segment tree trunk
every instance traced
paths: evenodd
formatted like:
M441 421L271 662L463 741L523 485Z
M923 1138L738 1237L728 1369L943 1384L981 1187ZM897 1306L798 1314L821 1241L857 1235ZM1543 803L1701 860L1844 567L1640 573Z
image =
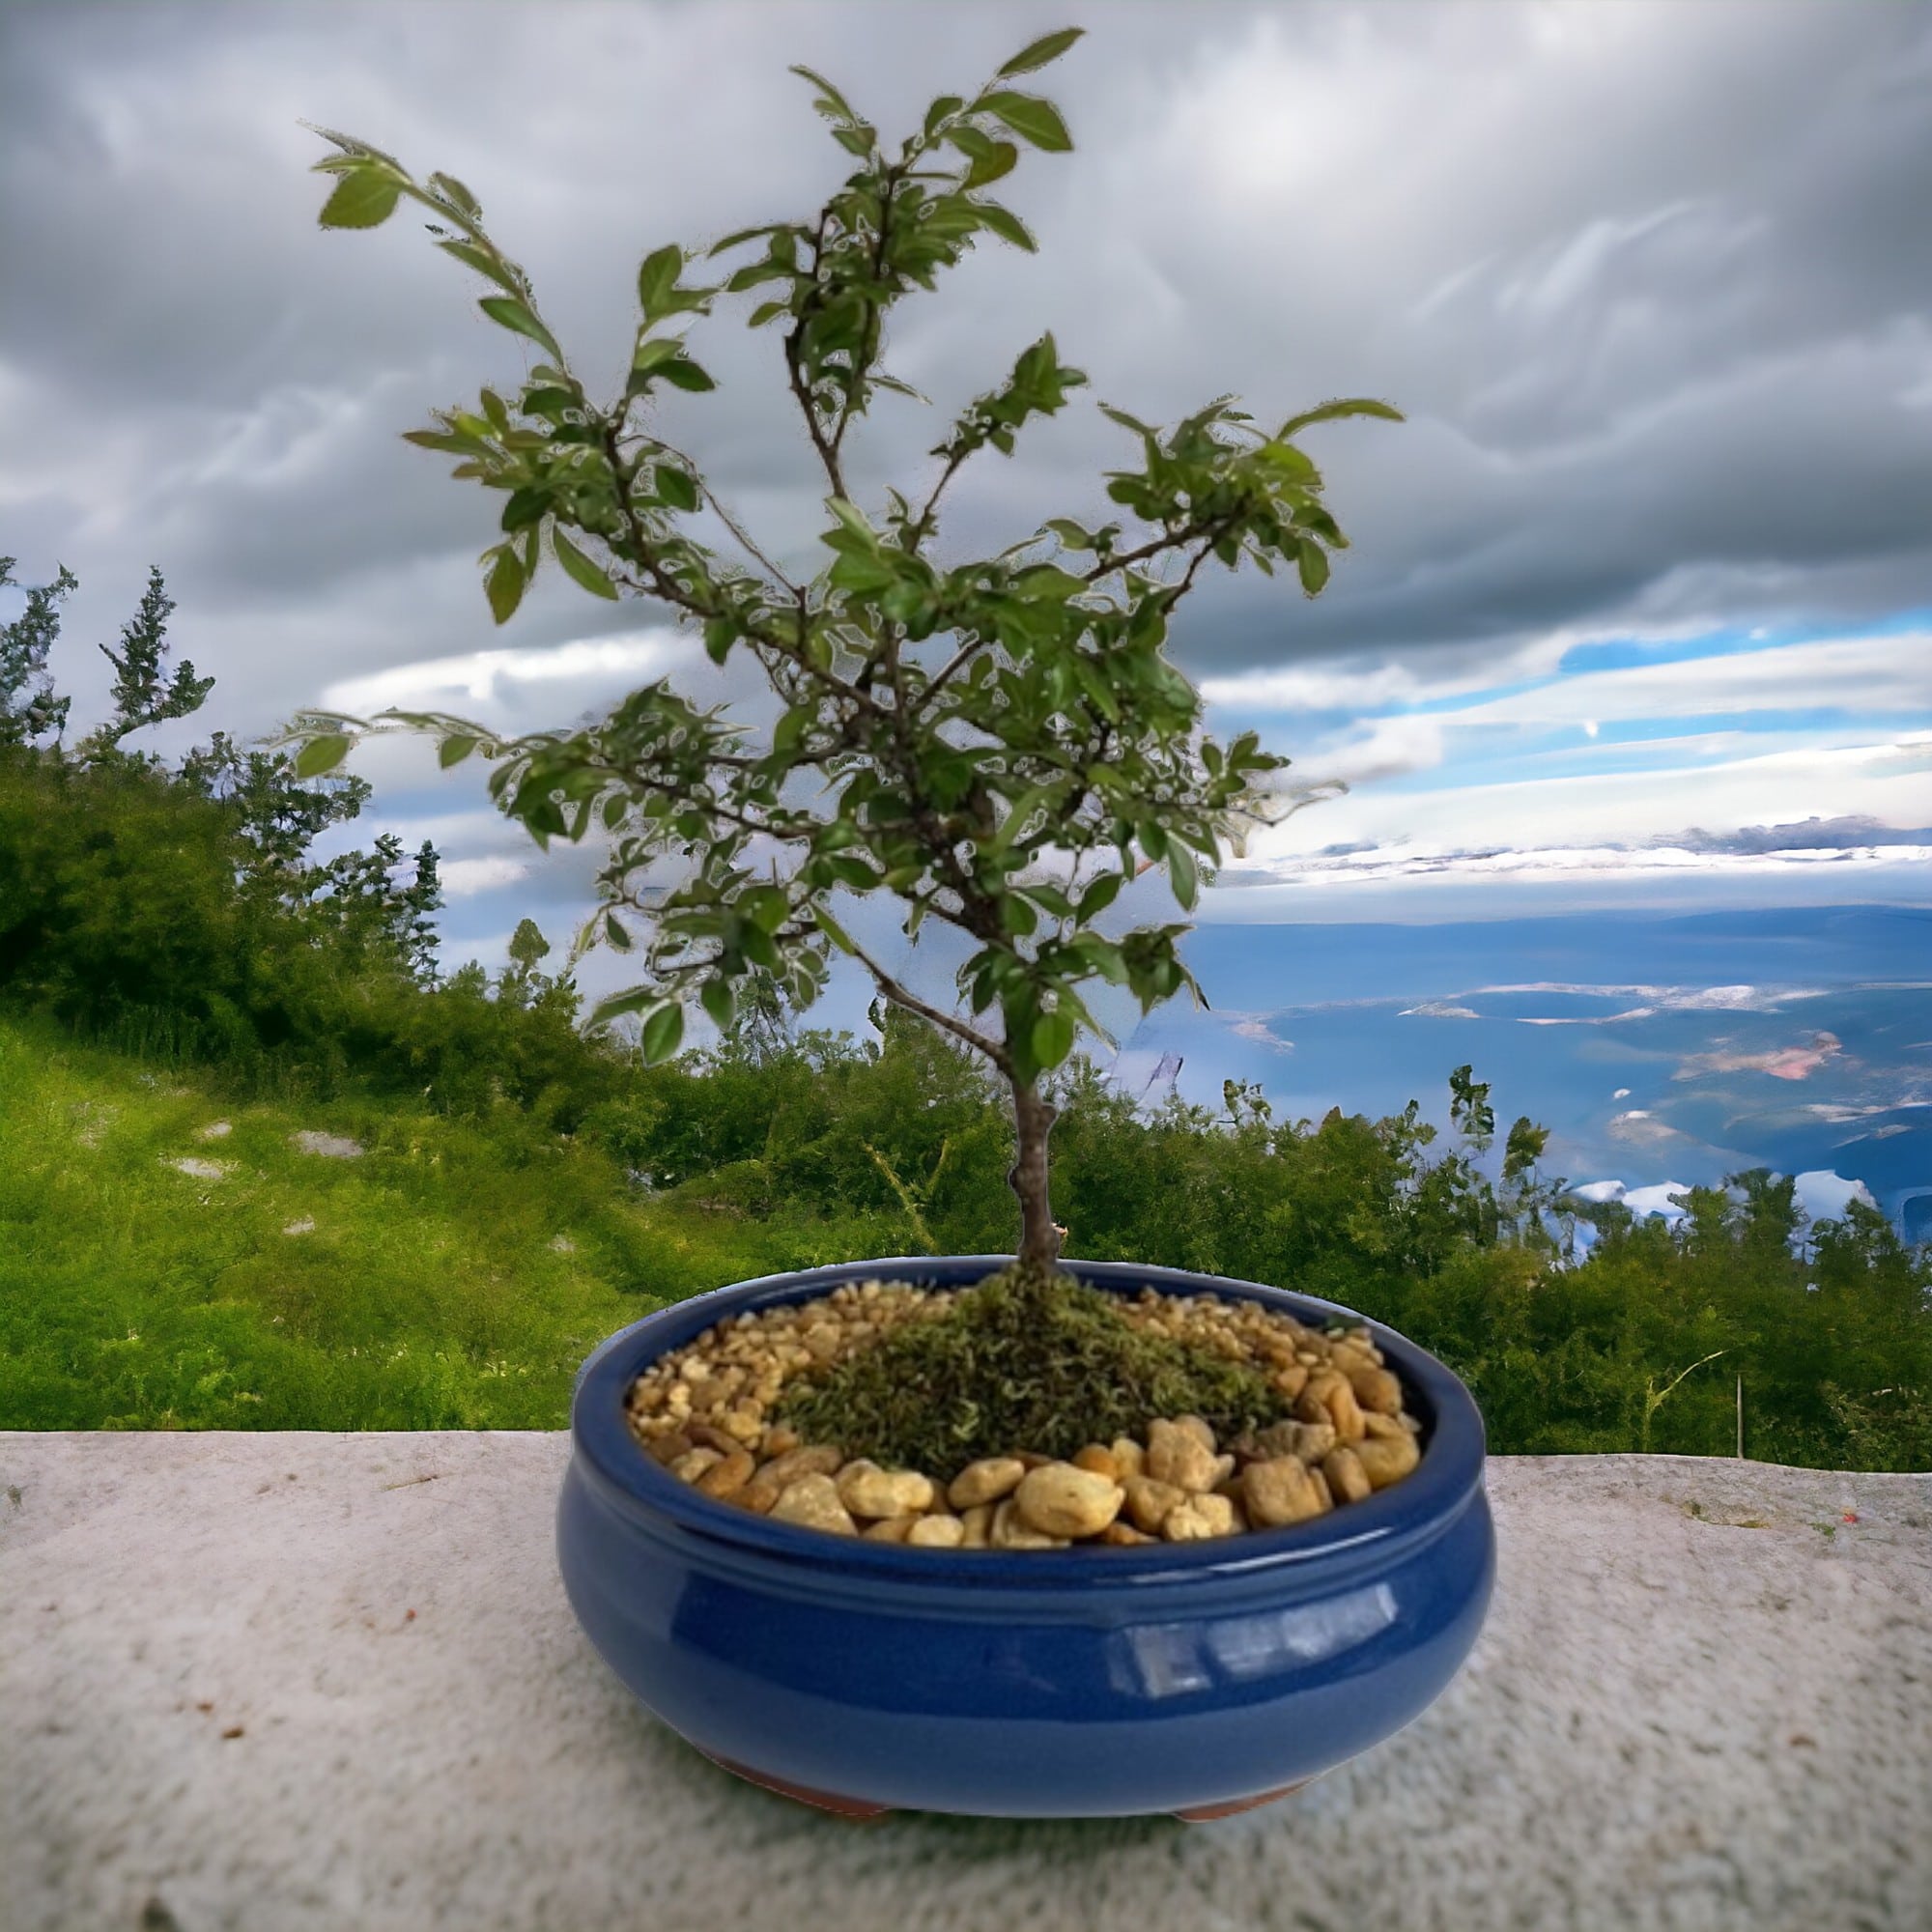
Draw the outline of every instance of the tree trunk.
M1020 1203L1023 1232L1016 1261L1022 1276L1043 1280L1053 1273L1060 1255L1061 1234L1053 1220L1049 1199L1047 1147L1058 1110L1041 1098L1035 1083L1011 1082L1016 1130L1017 1150L1015 1163L1007 1177Z

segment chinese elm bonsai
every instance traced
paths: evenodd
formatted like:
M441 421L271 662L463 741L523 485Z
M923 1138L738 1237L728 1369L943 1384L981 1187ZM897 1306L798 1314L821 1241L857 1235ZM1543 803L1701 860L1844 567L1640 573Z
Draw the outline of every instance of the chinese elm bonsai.
M1186 923L1147 924L1111 938L1098 922L1131 880L1159 865L1184 912L1222 850L1300 803L1251 732L1222 747L1202 731L1199 695L1163 654L1174 614L1207 562L1290 569L1309 597L1321 592L1343 538L1298 433L1332 417L1400 415L1378 400L1332 401L1263 431L1225 395L1164 432L1103 405L1138 449L1106 489L1131 526L1056 517L995 557L933 558L942 502L963 467L987 447L1009 456L1029 418L1056 413L1085 379L1043 334L940 439L925 488L868 513L847 484L847 442L879 389L914 394L881 367L888 314L986 236L1032 251L1028 229L985 191L1015 167L1021 142L1052 154L1072 146L1056 106L1012 85L1080 38L1068 28L1028 45L975 98L939 98L895 156L831 83L799 67L854 170L816 214L728 235L701 258L752 251L721 283L687 282L694 255L671 243L645 256L637 279L640 318L621 396L593 401L542 319L527 275L491 241L471 191L440 172L420 185L390 155L333 132L324 227L374 228L409 199L433 212L439 247L493 285L480 309L540 353L519 392L442 412L408 440L460 458L454 472L504 494L499 540L482 554L496 622L508 621L546 553L591 596L650 599L697 628L714 665L747 661L777 701L766 724L736 723L656 681L629 694L597 724L513 737L441 713L300 714L289 730L304 776L329 771L372 729L432 732L447 767L474 753L496 762L491 796L537 840L603 838L599 908L577 942L639 952L639 983L595 1009L593 1025L634 1014L647 1062L677 1051L689 999L726 1030L754 973L774 976L801 1009L824 987L833 948L858 960L885 997L984 1058L1010 1090L1021 1232L1014 1264L936 1320L915 1322L795 1395L792 1411L858 1452L917 1465L943 1438L952 1460L1024 1443L1054 1455L1189 1410L1229 1431L1280 1418L1284 1401L1254 1368L1128 1327L1110 1297L1061 1275L1047 1171L1054 1108L1041 1084L1097 1024L1081 992L1094 980L1127 987L1145 1009L1196 983L1175 950ZM785 383L827 487L826 567L807 582L782 572L688 455L652 432L656 396L715 387L682 330L724 295L759 291L749 327L778 327ZM888 972L838 916L837 897L876 894L902 900L909 938L930 918L960 929L976 948L958 973L962 1010L927 1001ZM647 872L682 860L682 879L643 913Z

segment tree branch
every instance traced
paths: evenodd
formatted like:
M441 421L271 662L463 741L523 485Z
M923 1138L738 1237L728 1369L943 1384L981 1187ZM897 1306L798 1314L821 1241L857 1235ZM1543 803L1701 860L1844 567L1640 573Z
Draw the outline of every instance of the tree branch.
M920 999L895 980L853 941L852 952L871 974L881 993L890 1001L922 1017L984 1055L1011 1081L1013 1074L1012 1062L1003 1043Z
M1239 513L1229 513L1219 518L1195 522L1132 551L1112 555L1104 562L1096 563L1086 575L1084 581L1091 583L1098 581L1115 571L1186 546L1203 536L1209 538L1208 548L1239 521Z
M800 407L811 442L819 457L834 495L849 501L836 446L826 440L810 395L805 387L799 351L800 337L808 315L812 312L819 286L818 280L829 211L822 209L812 242L812 291L807 298L806 311L797 318L784 342L789 386Z
M675 457L686 466L697 481L704 499L748 555L770 575L787 595L796 595L799 588L770 560L728 510L710 484L704 481L699 466L689 454L647 433L639 432L638 440L652 450ZM619 414L620 423L628 409L628 403Z
M855 354L853 368L831 441L831 448L836 458L854 412L858 393L878 355L881 343L884 303L875 299L870 302L862 351ZM872 256L872 278L875 285L882 279L893 201L904 163L887 170L885 188L881 197L879 221Z
M912 527L908 549L916 555L926 537L932 533L939 499L953 476L972 453L975 445L963 445L956 448L950 457L925 504Z

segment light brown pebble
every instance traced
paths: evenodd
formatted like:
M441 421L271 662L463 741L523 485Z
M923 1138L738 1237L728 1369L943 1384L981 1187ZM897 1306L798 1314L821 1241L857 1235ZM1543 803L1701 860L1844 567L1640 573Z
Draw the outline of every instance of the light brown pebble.
M1125 1522L1118 1520L1107 1527L1097 1540L1102 1544L1122 1546L1151 1544L1160 1540L1156 1537L1142 1531Z
M988 1535L989 1547L1005 1548L1038 1548L1065 1547L1071 1540L1064 1536L1040 1532L1031 1528L1019 1515L1013 1497L1008 1497L996 1504Z
M755 1466L754 1460L749 1450L739 1446L697 1477L696 1487L702 1493L715 1498L724 1498L743 1488L753 1476Z
M771 1425L766 1429L761 1445L762 1453L768 1458L777 1458L799 1446L801 1439L796 1431L785 1425Z
M647 1453L657 1462L667 1466L696 1447L690 1436L677 1430L656 1436L645 1445Z
M1165 1515L1188 1493L1176 1485L1160 1481L1151 1476L1128 1477L1122 1485L1127 1511L1137 1527L1150 1534L1158 1531Z
M684 1453L668 1465L671 1474L688 1484L694 1484L711 1468L723 1463L724 1459L722 1452L707 1446L696 1446Z
M1339 1505L1365 1500L1372 1492L1372 1486L1354 1448L1341 1444L1323 1460L1321 1467L1333 1498Z
M989 1547L990 1529L996 1506L993 1502L965 1507L960 1518L965 1528L960 1547L972 1548L983 1548Z
M1211 1426L1201 1416L1194 1414L1186 1414L1174 1418L1176 1426L1187 1430L1212 1454L1216 1452L1218 1445Z
M1388 1487L1413 1471L1419 1463L1420 1453L1414 1437L1406 1432L1402 1437L1370 1437L1355 1445L1355 1455L1372 1488L1378 1490Z
M1116 1464L1116 1480L1123 1480L1126 1476L1145 1474L1145 1446L1131 1437L1120 1436L1109 1446Z
M810 1474L833 1475L842 1464L845 1460L837 1445L802 1444L765 1463L758 1475L779 1482L781 1487L797 1477Z
M1406 1418L1399 1414L1384 1414L1370 1410L1364 1410L1364 1426L1367 1436L1372 1438L1391 1439L1411 1434Z
M930 1478L914 1471L884 1469L868 1459L857 1459L845 1464L836 1478L840 1500L855 1517L881 1519L921 1513L935 1501L935 1487Z
M1380 1367L1370 1366L1350 1373L1347 1377L1359 1407L1365 1412L1393 1417L1402 1411L1403 1392L1399 1381L1392 1372Z
M1067 1463L1054 1463L1028 1472L1012 1494L1016 1512L1028 1527L1047 1535L1073 1538L1096 1534L1117 1517L1124 1499L1124 1490L1110 1477Z
M1249 1465L1242 1476L1243 1500L1249 1520L1258 1527L1283 1526L1309 1520L1322 1512L1322 1506L1312 1481L1309 1466L1291 1454Z
M1150 1422L1145 1472L1148 1477L1189 1492L1207 1492L1220 1477L1216 1472L1218 1461L1210 1444L1204 1444L1197 1433L1173 1421L1158 1419Z
M856 1525L840 1500L835 1484L830 1474L810 1473L799 1476L784 1487L767 1514L769 1519L845 1535L857 1535Z
M861 1532L862 1539L895 1543L907 1542L911 1527L923 1519L909 1515L882 1519L871 1523Z
M1071 1461L1073 1466L1117 1481L1121 1472L1111 1450L1099 1444L1088 1444L1078 1451Z
M1322 1513L1328 1513L1334 1506L1333 1497L1325 1476L1321 1466L1309 1466L1309 1480Z
M1188 1495L1164 1517L1160 1533L1166 1541L1191 1541L1233 1535L1237 1527L1236 1505L1230 1498L1209 1492Z
M965 1540L965 1522L958 1517L948 1514L933 1514L915 1519L911 1521L905 1540L908 1544L922 1547L952 1548L961 1547Z
M996 1457L974 1461L956 1474L946 1491L947 1501L955 1511L994 1502L1013 1492L1028 1472L1027 1464L1018 1457Z
M1318 1423L1325 1420L1333 1427L1338 1442L1350 1445L1362 1439L1365 1434L1361 1411L1349 1381L1337 1370L1322 1370L1313 1377L1294 1406L1295 1416L1304 1421Z

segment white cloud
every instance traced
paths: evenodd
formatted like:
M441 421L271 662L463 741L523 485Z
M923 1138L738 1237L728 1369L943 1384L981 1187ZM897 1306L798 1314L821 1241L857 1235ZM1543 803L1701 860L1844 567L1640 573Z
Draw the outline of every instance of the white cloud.
M451 860L440 866L440 875L444 895L449 898L464 898L515 883L527 875L531 868L527 862L499 856Z
M1924 850L1876 843L1855 859L1831 846L1781 854L1692 852L1660 846L1642 852L1618 849L1682 834L1689 820L1712 831L1784 823L1802 815L1872 817L1880 825L1913 829L1932 819L1932 733L1889 742L1803 747L1711 763L1391 791L1367 786L1256 836L1250 852L1256 864L1292 861L1296 875L1363 879L1446 871L1469 874L1726 872L1743 878L1756 866L1767 878L1820 865L1923 866ZM1353 753L1365 766L1369 748L1399 749L1404 740L1393 732L1378 740L1365 736ZM1322 846L1364 844L1368 851L1328 861L1318 858ZM1314 759L1293 767L1296 778L1316 775Z
M1719 656L1573 674L1543 688L1497 696L1457 709L1443 721L1454 727L1505 724L1541 725L1651 718L1683 719L1718 713L1834 708L1877 713L1932 711L1932 633L1909 633L1795 642Z
M390 707L416 710L440 709L455 701L483 706L510 700L507 687L550 683L577 683L611 688L685 666L696 655L691 640L667 628L656 627L636 633L571 641L550 647L486 650L401 665L327 687L323 707L356 715Z
M1794 1191L1799 1204L1813 1221L1842 1217L1850 1201L1855 1199L1875 1209L1877 1204L1863 1180L1847 1179L1831 1170L1812 1170L1795 1176Z

